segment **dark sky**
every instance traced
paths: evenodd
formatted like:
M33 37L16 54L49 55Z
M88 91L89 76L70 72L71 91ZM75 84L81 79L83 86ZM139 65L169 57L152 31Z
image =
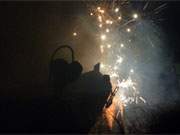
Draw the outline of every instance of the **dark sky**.
M47 81L48 75L48 64L50 56L55 48L57 47L56 42L67 43L71 40L73 40L69 37L76 24L78 27L78 23L73 21L76 19L76 15L83 14L86 12L86 4L83 2L67 2L0 2L0 23L1 43L0 47L1 63L1 87L13 87L20 84L29 84L42 83ZM174 62L180 62L180 48L179 46L180 40L179 36L180 32L180 23L179 19L180 7L180 2L176 1L172 2L167 2L167 8L164 10L162 15L165 20L159 24L167 35L169 44L169 48L172 49L174 56ZM82 57L87 53L83 52L82 51Z
M172 2L168 2L167 8L164 11L163 19L164 17L165 19L166 20L162 21L162 26L164 31L166 32L169 43L169 46L172 50L173 48L174 54L174 61L176 62L180 62L180 37L179 39L180 31L180 20L179 16L180 10L180 2L178 1L174 1Z
M1 75L3 83L9 86L18 84L35 83L39 83L43 82L47 80L48 70L48 64L50 56L57 46L53 44L57 42L64 43L67 39L68 35L70 35L70 31L67 30L67 28L72 29L71 23L75 17L75 13L79 12L78 9L80 9L76 3L62 2L26 2L1 2L0 10L1 18L1 45L2 71Z

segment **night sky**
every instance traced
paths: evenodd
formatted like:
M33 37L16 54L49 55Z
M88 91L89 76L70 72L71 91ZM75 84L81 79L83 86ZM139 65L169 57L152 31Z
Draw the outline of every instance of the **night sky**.
M47 83L48 77L48 66L51 54L56 48L58 46L57 43L64 44L71 44L73 40L72 35L74 28L81 30L81 28L76 20L77 16L80 16L87 13L87 6L85 2L72 2L70 1L66 2L62 2L0 2L0 13L1 19L0 23L1 43L0 49L1 61L1 88L12 88L21 85L32 85L44 83ZM179 47L180 40L179 36L180 30L180 22L179 18L180 8L180 2L177 1L171 2L166 1L167 5L161 15L164 20L157 24L162 27L167 37L168 44L169 50L171 50L173 55L173 59L175 63L180 62L180 45ZM82 63L87 60L86 58L92 57L94 50L93 51L94 41L89 42L92 36L84 33L84 43L87 42L92 46L82 50L78 50L74 53L77 55L77 59L82 57ZM83 65L88 71L96 62L90 60L88 65Z

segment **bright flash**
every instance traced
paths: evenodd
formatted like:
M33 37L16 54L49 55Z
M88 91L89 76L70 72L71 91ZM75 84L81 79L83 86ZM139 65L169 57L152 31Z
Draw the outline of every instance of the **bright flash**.
M91 11L90 15L92 16L93 14Z
M105 40L106 39L106 35L102 34L104 35L101 35L101 40Z
M119 12L119 8L115 8L115 11L116 13Z
M102 24L99 24L100 29L102 26Z
M129 28L126 29L127 32L131 32L131 29Z
M134 13L136 14L133 14L133 18L136 19L138 18L138 14Z
M77 33L75 32L74 31L73 36L77 36Z
M121 44L121 47L124 47L124 44Z

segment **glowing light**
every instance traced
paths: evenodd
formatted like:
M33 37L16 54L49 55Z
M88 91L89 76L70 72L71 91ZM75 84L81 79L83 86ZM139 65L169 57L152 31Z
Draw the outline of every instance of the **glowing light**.
M119 8L115 8L115 11L116 13L119 12Z
M97 7L98 10L102 9L100 8L102 7Z
M110 24L110 20L106 20L106 24Z
M119 15L118 20L121 20L123 18L120 16Z
M100 16L98 16L98 19L101 23L102 21L102 17Z
M118 74L117 73L113 73L109 76L113 78L114 77L118 77Z
M127 32L131 32L131 29L129 28L126 29Z
M116 70L119 68L116 66L115 65L113 69Z
M107 48L111 48L111 45L109 44L108 43Z
M103 63L100 64L100 68L104 71L102 72L109 74L111 78L113 76L112 81L113 85L118 85L116 86L120 89L119 93L119 97L116 96L123 106L127 106L128 104L135 103L135 104L139 103L139 101L146 103L146 100L142 97L140 95L140 91L139 93L137 85L138 86L135 81L139 79L136 78L137 73L135 74L134 75L135 71L133 70L137 68L133 66L129 63L129 66L131 66L131 69L129 71L128 78L126 75L126 70L125 68L125 72L123 71L126 66L127 65L122 62L129 62L125 60L129 60L129 56L134 56L132 55L128 55L128 49L132 49L134 48L130 48L131 43L129 42L134 42L134 40L129 40L131 39L128 34L132 34L129 32L135 32L133 28L134 23L138 23L139 22L135 20L140 17L139 16L138 14L134 12L135 13L131 14L132 12L127 10L127 14L123 14L128 16L122 16L121 11L120 13L121 7L115 5L115 8L111 9L109 8L105 9L105 8L98 6L96 6L94 10L90 10L89 14L93 17L94 16L96 16L96 27L99 27L98 32L98 37L101 42L100 43L99 50L101 54ZM116 36L116 30L121 31L123 31L122 32ZM121 41L117 36L121 36ZM72 35L76 36L78 34L76 33ZM123 52L123 50L127 50L127 52ZM119 52L123 54L119 55ZM112 55L114 57L112 57L108 55ZM120 34L123 34L122 37ZM129 19L129 15L131 16ZM93 33L96 35L97 33ZM133 76L133 78L130 77ZM133 25L128 25L131 24ZM118 29L121 28L123 29ZM115 39L118 38L117 40ZM125 43L127 42L128 44ZM122 79L125 78L127 79Z
M106 35L102 34L101 36L101 40L105 40L106 39Z
M102 24L99 24L100 29L102 26Z
M103 14L105 11L103 10L99 10L99 12Z
M110 24L113 24L113 21L110 21Z
M105 68L105 65L101 63L100 66L100 68Z
M122 63L123 62L123 58L121 57L120 57L117 59L117 63Z
M136 14L133 14L133 18L136 19L138 18L138 14L134 13Z
M121 44L121 47L124 47L124 44Z
M104 53L104 46L102 45L101 44L100 49L101 53Z
M119 83L119 87L126 88L127 88L131 87L135 85L135 81L134 83L131 78L129 78L125 81L124 79L123 81Z
M77 33L75 32L74 31L73 36L77 36Z
M107 28L106 31L108 34L110 30Z
M134 70L132 69L129 71L132 73L134 73Z

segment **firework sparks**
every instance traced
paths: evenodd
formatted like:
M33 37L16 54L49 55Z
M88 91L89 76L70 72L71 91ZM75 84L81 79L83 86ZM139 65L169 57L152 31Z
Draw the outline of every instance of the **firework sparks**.
M130 15L133 17L129 20L127 20L126 19L126 16L123 17L120 10L121 8L117 7L113 7L109 9L103 10L106 8L98 6L95 10L92 10L96 13L91 14L91 16L93 15L97 16L97 22L101 23L97 25L102 29L99 31L100 41L102 44L106 44L106 48L104 45L100 45L100 51L102 55L102 58L104 57L105 59L101 61L106 64L101 64L100 68L105 72L111 75L110 76L110 77L115 79L117 83L112 83L119 87L120 90L125 92L121 92L120 96L119 96L121 101L126 105L129 103L136 102L136 98L138 93L139 93L137 87L137 82L136 84L130 76L135 75L135 70L133 69L129 69L129 75L127 79L119 79L125 77L123 76L122 76L120 72L124 72L122 68L127 61L126 54L125 55L123 51L121 56L119 52L118 53L114 53L114 52L119 50L120 52L120 48L125 48L124 44L120 43L119 49L118 47L117 49L119 42L116 38L116 29L120 28L121 27L126 27L125 31L128 33L133 32L129 24L135 20L137 20L139 16L139 14L135 13ZM124 34L122 34L122 39L120 36L120 40L121 39L127 43L131 43L131 39L127 38L123 38ZM141 96L142 97L138 99L146 103L145 99ZM111 59L111 63L107 62L107 56ZM127 92L128 91L130 95L131 92L131 96L128 96ZM100 32L102 32L103 31L107 33L105 34ZM118 24L118 23L121 19L121 23ZM128 47L130 45L125 45ZM123 29L122 28L122 33L123 33ZM111 28L111 32L110 34L110 30ZM109 37L107 40L107 36ZM107 51L106 52L106 53L103 52ZM125 18L126 22L124 19ZM112 54L110 55L107 54Z
M148 39L145 43L148 42L151 46L151 47L155 48L155 46L151 39L147 36L146 38L142 39L142 35L143 36L147 35L143 33L146 31L137 33L137 29L141 29L141 25L146 15L145 11L149 8L150 2L146 2L144 6L143 4L142 10L137 9L133 9L131 6L124 6L123 2L117 5L114 1L108 3L104 2L103 4L93 5L89 13L92 18L95 18L95 23L97 23L98 31L94 34L99 36L97 43L100 44L101 61L101 65L100 67L103 73L109 74L112 79L112 84L119 88L120 93L119 98L126 107L129 103L133 103L137 104L139 100L146 104L145 98L141 96L138 88L142 87L138 83L142 81L139 78L137 70L136 72L137 66L137 61L141 59L137 53L141 52L137 46L142 43L144 43L139 41L141 40ZM163 4L152 10L152 14L156 14L160 12L167 4ZM77 36L77 33L73 33L73 36ZM147 18L150 18L151 12ZM131 11L139 11L137 13ZM136 81L137 78L138 84ZM153 21L148 21L151 22Z
M148 77L148 79L143 75L152 71L154 65L156 66L154 63L148 62L146 60L159 58L156 50L159 45L161 45L161 42L158 37L161 31L157 30L156 23L158 19L155 20L153 14L157 14L163 9L165 5L162 5L155 9L151 9L150 2L146 2L140 10L139 6L135 9L136 6L129 5L130 1L127 5L120 4L114 0L112 2L108 1L98 2L90 7L88 14L88 20L92 21L84 24L91 30L87 32L89 32L96 38L92 39L96 44L98 55L98 61L95 62L100 62L100 69L101 73L110 75L112 87L112 94L114 88L118 88L117 92L114 95L112 105L105 109L113 107L120 112L121 117L126 117L123 110L136 106L142 105L147 104L151 104L151 100L148 96L148 92L149 88L145 87L149 85L145 79L150 80ZM76 32L73 36L77 36ZM78 39L79 37L79 31L78 32ZM93 58L96 59L96 57Z

